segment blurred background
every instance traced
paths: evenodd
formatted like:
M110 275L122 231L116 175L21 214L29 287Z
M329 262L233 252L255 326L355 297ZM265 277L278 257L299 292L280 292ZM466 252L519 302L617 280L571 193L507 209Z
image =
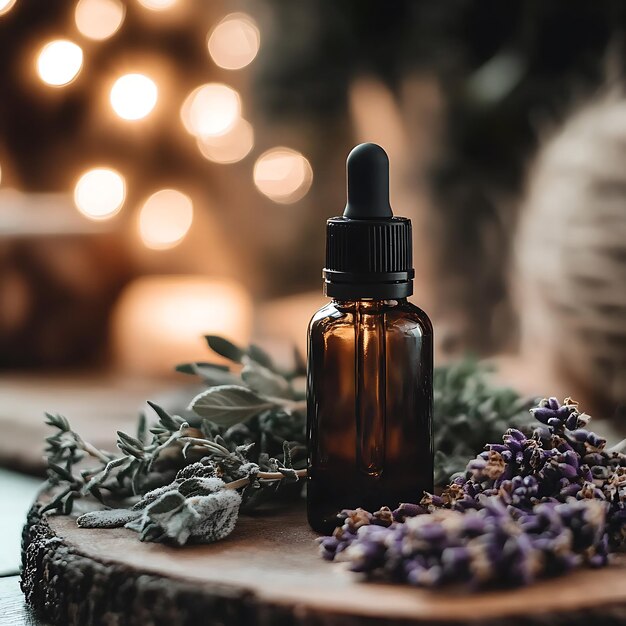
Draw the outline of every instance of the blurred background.
M97 443L110 441L116 427L132 422L145 397L182 384L171 369L179 362L208 358L202 333L221 334L242 345L253 339L286 359L293 343L304 348L307 319L324 303L321 284L326 218L343 212L345 159L352 146L365 140L380 143L391 157L392 207L414 221L415 301L435 322L438 363L469 353L495 360L501 379L527 393L575 396L589 412L622 423L626 390L626 101L624 97L626 6L622 0L449 0L445 2L349 0L228 0L74 0L70 1L0 0L0 465L42 473L43 409L62 411Z

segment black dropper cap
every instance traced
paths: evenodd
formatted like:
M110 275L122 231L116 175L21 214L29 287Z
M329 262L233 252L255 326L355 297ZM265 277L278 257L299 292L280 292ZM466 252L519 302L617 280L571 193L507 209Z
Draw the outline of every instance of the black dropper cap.
M326 295L340 300L363 299L395 299L410 296L413 291L413 282L411 222L408 218L394 217L389 202L389 161L386 153L378 144L365 143L357 146L351 151L347 159L347 202L343 216L329 219L327 223L326 265L323 272Z

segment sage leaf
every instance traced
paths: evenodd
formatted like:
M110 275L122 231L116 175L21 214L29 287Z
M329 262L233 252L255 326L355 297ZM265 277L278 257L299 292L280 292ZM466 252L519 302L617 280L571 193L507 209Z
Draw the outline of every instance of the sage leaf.
M189 409L219 425L229 427L239 422L245 421L254 416L264 411L282 406L274 401L259 395L247 388L233 385L225 385L211 388L201 393L190 402Z
M274 369L274 364L272 359L268 353L256 344L250 344L247 351L247 356L254 360L258 364L272 370Z
M86 528L114 528L121 527L135 519L141 515L141 511L136 511L125 509L108 509L102 510L91 511L82 515L77 518L76 522L79 527Z
M292 395L290 386L287 380L281 375L276 373L249 357L244 357L244 367L241 373L242 380L254 391L260 394L285 398L291 398Z
M208 362L192 362L188 363L182 363L175 366L175 371L185 374L192 375L196 375L197 368L207 367L211 367L225 371L229 371L229 367L225 365L215 364Z
M223 370L212 364L208 366L200 365L194 366L195 374L202 379L203 382L209 386L236 384L241 382L240 377L227 370Z
M241 382L239 376L231 372L227 366L217 364L202 362L197 363L189 363L178 365L176 371L187 374L198 376L206 385L211 386L229 384L236 384Z
M179 429L184 420L177 416L172 416L164 409L155 403L147 401L148 405L155 411L160 421L164 428L168 430L175 430Z
M218 354L236 363L240 363L246 352L228 340L222 337L214 335L206 335L205 339L212 350Z

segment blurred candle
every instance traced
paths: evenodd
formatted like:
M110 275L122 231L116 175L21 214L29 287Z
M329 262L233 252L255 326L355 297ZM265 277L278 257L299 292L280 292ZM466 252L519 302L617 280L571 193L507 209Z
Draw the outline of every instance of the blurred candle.
M129 285L121 295L113 315L113 339L116 359L122 368L138 373L149 375L160 375L170 373L177 363L208 360L212 358L203 336L207 334L219 334L241 345L249 344L252 322L252 308L250 296L239 284L229 280L208 278L200 276L146 276L137 279Z

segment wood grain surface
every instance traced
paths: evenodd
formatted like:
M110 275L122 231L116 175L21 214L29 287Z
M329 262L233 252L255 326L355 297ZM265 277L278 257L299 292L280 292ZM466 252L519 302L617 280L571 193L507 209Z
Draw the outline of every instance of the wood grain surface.
M25 535L24 588L29 602L54 624L297 624L352 625L360 624L479 625L576 624L612 626L626 623L626 559L618 558L613 566L600 570L581 570L522 589L467 594L458 589L432 592L402 586L363 582L340 565L328 563L319 558L313 532L306 525L303 507L299 506L254 517L243 516L232 536L218 544L177 548L139 542L135 533L126 529L94 530L77 528L73 518L53 516L41 520L35 508L31 513Z

